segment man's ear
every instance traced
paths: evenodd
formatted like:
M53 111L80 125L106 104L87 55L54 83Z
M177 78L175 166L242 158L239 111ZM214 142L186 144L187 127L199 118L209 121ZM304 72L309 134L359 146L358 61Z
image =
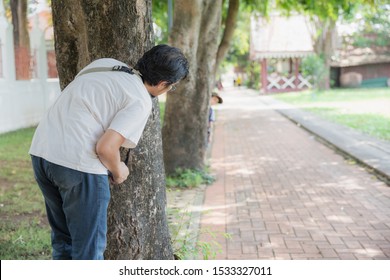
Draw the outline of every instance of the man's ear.
M157 85L158 89L162 89L160 90L164 89L169 86L168 82L164 81L159 81Z

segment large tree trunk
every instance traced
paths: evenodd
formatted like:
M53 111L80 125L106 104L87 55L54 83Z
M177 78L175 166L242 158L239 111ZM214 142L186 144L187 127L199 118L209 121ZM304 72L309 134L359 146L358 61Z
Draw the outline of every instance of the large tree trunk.
M240 1L238 0L229 0L229 4L227 17L226 17L224 25L224 31L221 42L220 43L218 49L215 67L215 73L217 73L219 65L220 65L226 55L228 51L234 34L239 8Z
M173 259L172 249L165 211L166 204L164 167L162 157L162 146L158 102L157 98L153 104L155 113L151 114L141 139L137 147L133 150L121 149L122 160L129 154L128 166L130 170L130 176L123 184L111 187L111 199L108 216L108 241L105 259ZM55 43L58 70L62 89L71 82L79 70L95 59L105 57L111 57L133 65L142 55L146 51L152 47L153 37L151 14L151 0L145 1L137 1L103 0L99 1L77 0L57 0L52 2Z
M11 0L10 3L12 18L13 30L15 53L15 60L17 65L16 70L16 78L19 80L23 80L30 79L30 42L28 29L27 10L27 0Z
M171 175L177 168L192 169L203 169L205 157L209 105L214 78L214 71L218 42L221 17L221 0L214 1L210 0L196 0L192 1L182 0L175 0L173 26L170 38L170 43L182 49L190 64L190 77L180 83L179 87L175 93L167 95L163 132L164 160L167 173Z

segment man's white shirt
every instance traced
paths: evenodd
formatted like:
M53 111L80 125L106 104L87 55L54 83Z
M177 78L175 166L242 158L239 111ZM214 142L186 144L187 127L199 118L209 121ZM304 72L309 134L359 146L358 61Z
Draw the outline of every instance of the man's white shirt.
M127 148L135 148L141 136L152 108L152 103L150 95L147 91L141 79L138 75L114 71L94 72L81 75L85 70L98 67L112 67L116 65L127 66L122 62L108 58L97 60L86 66L64 90L39 124L36 130L29 153L35 156L41 157L50 162L73 169L94 174L107 174L107 170L97 157L96 150L96 143L108 128L120 133L126 140L123 146Z

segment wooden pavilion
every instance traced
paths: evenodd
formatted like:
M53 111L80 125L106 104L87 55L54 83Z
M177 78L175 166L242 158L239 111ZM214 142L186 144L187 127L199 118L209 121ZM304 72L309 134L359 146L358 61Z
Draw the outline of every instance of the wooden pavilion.
M301 59L309 55L314 54L312 40L305 18L300 15L293 15L289 17L278 15L272 15L268 20L264 18L252 18L251 22L250 51L250 60L257 61L261 64L261 90L263 94L303 90L311 87L310 77L303 77L300 70Z

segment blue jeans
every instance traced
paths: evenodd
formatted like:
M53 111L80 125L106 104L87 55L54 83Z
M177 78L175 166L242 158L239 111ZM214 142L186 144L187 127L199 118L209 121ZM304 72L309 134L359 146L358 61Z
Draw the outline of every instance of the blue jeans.
M43 194L45 201L48 219L52 230L51 238L53 251L53 259L86 259L90 260L95 259L104 259L104 253L106 245L107 221L107 209L110 198L109 184L107 175L99 175L86 173L67 168L47 161L43 158L32 156L32 162L35 178Z

